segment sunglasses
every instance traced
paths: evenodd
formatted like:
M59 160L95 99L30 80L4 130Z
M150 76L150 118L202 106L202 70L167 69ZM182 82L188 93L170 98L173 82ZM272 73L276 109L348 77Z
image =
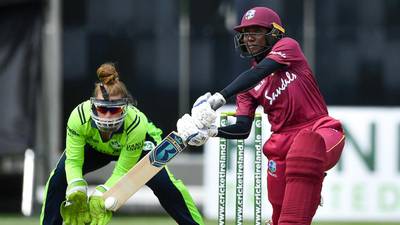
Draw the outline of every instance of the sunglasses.
M111 107L101 106L97 106L95 107L97 112L103 114L107 114L105 113L110 112L110 114L118 114L123 112L123 108L121 107Z

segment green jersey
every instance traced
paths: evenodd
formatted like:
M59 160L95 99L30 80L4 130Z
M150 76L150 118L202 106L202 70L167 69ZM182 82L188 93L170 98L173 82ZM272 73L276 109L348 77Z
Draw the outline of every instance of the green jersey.
M77 106L72 112L69 118L67 126L66 145L66 156L65 167L68 184L74 180L83 178L82 170L84 159L85 146L89 145L92 149L111 156L119 156L114 169L110 177L106 182L104 186L111 187L131 168L136 164L142 152L145 139L147 134L151 136L157 144L161 142L161 137L162 131L147 120L146 116L134 106L130 105L127 108L127 114L122 125L118 131L114 132L111 138L106 141L102 140L100 133L91 117L91 104L89 100Z

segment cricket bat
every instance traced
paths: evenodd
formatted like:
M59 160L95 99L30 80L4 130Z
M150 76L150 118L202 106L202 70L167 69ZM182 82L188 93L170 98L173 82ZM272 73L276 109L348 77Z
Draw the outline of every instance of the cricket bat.
M102 197L105 201L105 207L109 210L116 211L134 194L154 176L172 159L179 153L185 149L187 145L177 133L173 131L165 137L159 145L158 145L144 157L121 178L114 186L104 193Z

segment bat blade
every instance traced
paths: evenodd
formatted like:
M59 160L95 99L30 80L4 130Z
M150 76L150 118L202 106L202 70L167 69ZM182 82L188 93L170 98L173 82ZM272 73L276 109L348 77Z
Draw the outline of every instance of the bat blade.
M116 211L134 194L153 177L172 159L179 153L185 149L186 145L176 132L173 131L162 140L162 142L158 145L144 157L133 167L111 188L106 192L102 196L105 201L109 197L113 197L116 201L114 207L110 210Z

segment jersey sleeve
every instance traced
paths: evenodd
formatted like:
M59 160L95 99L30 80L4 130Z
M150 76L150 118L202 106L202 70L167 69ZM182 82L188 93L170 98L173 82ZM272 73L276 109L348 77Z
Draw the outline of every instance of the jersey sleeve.
M85 117L83 109L83 104L81 104L73 110L69 118L67 123L66 138L66 147L65 151L66 157L65 166L67 181L69 183L74 180L83 178L82 168L84 160L84 154L85 138L83 130L83 125L85 121L83 120Z
M151 122L149 122L148 125L147 133L150 137L150 138L154 140L154 141L157 145L161 143L162 139L162 133L163 133L161 129L157 127Z
M146 117L139 111L137 124L133 124L131 128L127 130L127 141L122 150L111 176L106 182L105 184L107 187L111 187L125 174L136 164L141 155L148 127L148 122Z
M289 66L293 63L302 59L302 52L298 43L298 42L293 39L289 38L283 38L274 45L271 50L266 57L280 64L283 64Z
M239 116L248 116L253 118L255 114L256 109L258 105L255 99L251 96L249 92L244 92L239 94L238 94L236 98L236 115Z

